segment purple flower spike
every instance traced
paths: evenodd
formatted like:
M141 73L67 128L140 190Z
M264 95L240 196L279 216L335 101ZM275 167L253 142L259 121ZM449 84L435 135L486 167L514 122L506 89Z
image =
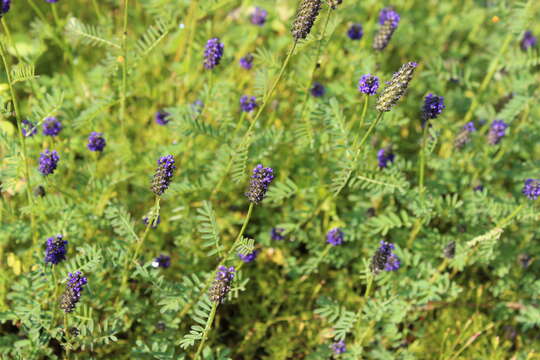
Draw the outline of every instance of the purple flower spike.
M268 15L266 10L262 9L263 8L256 7L254 11L251 15L251 23L258 26L262 26L265 24L267 16Z
M376 94L379 87L379 78L376 76L369 74L364 74L360 79L358 83L358 90L362 93L369 95L374 95Z
M352 25L351 25L347 32L348 37L352 40L360 40L363 36L363 28L361 24L357 23Z
M88 138L88 142L87 146L90 151L95 151L102 152L104 148L106 145L106 141L102 133L98 132L92 132Z
M174 157L171 155L161 157L158 161L158 167L155 174L152 182L151 189L156 195L161 196L166 190L169 186L172 180L172 178L176 169Z
M271 239L274 240L281 241L279 240L284 240L284 238L285 238L283 234L285 231L285 229L283 228L272 228L270 234Z
M510 126L502 120L494 120L492 124L491 125L490 130L488 134L488 143L492 145L497 145L506 134L506 129Z
M224 45L220 41L218 37L209 39L205 47L204 56L204 67L209 70L217 66L220 62L223 55L224 49Z
M423 119L425 120L434 119L438 117L442 112L445 108L444 102L444 98L442 96L438 96L430 93L425 97L423 108Z
M380 241L380 246L372 258L370 267L372 271L376 276L380 271L394 271L400 268L400 262L398 257L393 253L394 246L392 243L388 243L384 241Z
M62 235L58 233L58 235L51 237L47 239L46 248L45 263L49 263L55 265L61 262L66 259L66 253L67 251L66 246L68 242L64 240Z
M46 2L51 3L55 3L59 1L57 0L46 0Z
M157 257L154 260L151 265L155 268L160 268L158 267L167 268L170 266L170 256L164 255L162 254Z
M344 235L343 231L339 228L334 228L330 230L329 230L326 237L327 237L327 242L332 245L337 246L342 244L344 239Z
M520 46L523 51L527 51L528 49L536 46L537 44L537 38L533 35L531 31L526 31L520 43Z
M389 161L391 164L394 160L395 155L392 152L391 148L383 148L378 151L377 155L378 163L379 168L387 168Z
M38 128L35 123L32 122L26 119L23 119L22 122L22 132L23 136L27 137L31 137L38 133Z
M248 70L252 69L254 58L252 54L247 54L246 56L242 57L239 61L241 67L247 70Z
M241 110L244 112L251 112L256 109L258 105L257 104L255 96L250 96L244 95L240 98L240 102Z
M39 163L39 171L44 175L49 175L53 173L57 167L58 162L59 158L58 154L56 150L50 151L48 149L40 154Z
M536 200L540 195L540 179L527 179L524 184L523 190L522 191L524 195L528 198L532 200Z
M160 110L156 112L155 117L155 122L159 125L163 126L167 124L170 120L168 118L170 115L171 114L163 110Z
M212 286L209 291L210 300L216 303L223 303L227 295L230 290L230 286L234 278L235 274L235 268L232 266L228 268L224 266L219 266L217 273Z
M392 27L395 29L398 25L400 20L400 16L394 9L390 7L385 7L387 8L382 9L379 15L379 24L382 25L388 20L391 20L392 24Z
M245 255L238 253L238 257L245 263L249 263L255 260L258 254L258 250L253 250L252 252Z
M42 127L43 125L43 134L47 136L56 136L61 132L62 128L62 124L58 121L56 117L49 117L44 120Z
M344 341L342 339L341 341L334 343L333 343L331 347L334 354L338 355L346 352L346 345Z
M82 276L82 272L78 271L75 273L69 273L67 281L66 288L62 296L61 295L60 308L66 313L71 313L75 308L76 304L80 301L81 293L83 289L83 286L87 284L87 278Z
M314 83L311 89L310 90L312 96L317 97L322 97L325 93L325 88L322 84L318 82L314 82Z
M1 0L0 7L0 18L10 10L11 0Z
M264 168L262 164L258 164L254 169L251 178L249 187L245 195L251 203L258 204L263 200L268 190L269 185L271 184L274 178L273 169L271 168Z

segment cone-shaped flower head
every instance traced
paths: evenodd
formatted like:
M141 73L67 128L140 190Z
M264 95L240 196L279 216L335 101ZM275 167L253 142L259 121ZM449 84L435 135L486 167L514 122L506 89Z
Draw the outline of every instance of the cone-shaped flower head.
M391 109L404 94L413 76L415 70L417 66L417 62L409 62L401 66L398 72L394 73L391 80L389 81L379 97L377 102L376 109L381 112L389 112Z
M384 25L389 19L391 21L392 27L397 28L398 25L400 20L400 15L391 7L387 7L383 9L382 9L379 14L379 23L380 25Z
M59 120L58 121L56 117L49 117L44 120L42 127L43 127L43 134L47 136L56 136L60 133L62 129L62 125Z
M373 44L373 49L380 51L384 50L388 45L391 39L396 28L393 24L392 20L387 20L379 29L374 39Z
M88 142L87 146L90 151L99 151L99 152L103 151L103 150L106 145L106 141L104 137L103 138L103 133L97 132L92 132L88 138Z
M22 122L22 132L23 136L27 137L31 137L38 133L38 127L32 122L26 119L23 119Z
M424 120L428 120L437 118L442 112L445 108L444 101L444 97L430 93L425 97L422 112L422 116Z
M209 291L209 296L212 301L218 303L223 303L230 289L231 284L234 278L235 272L235 268L232 266L228 268L220 265L216 273L216 276L211 287Z
M471 121L464 125L462 130L461 131L457 136L454 142L455 147L458 149L462 149L466 144L470 142L470 134L476 131L475 127L474 122Z
M237 254L240 259L241 260L245 263L249 263L255 260L258 254L258 250L253 250L252 252L244 255L244 254L239 253Z
M296 16L292 26L292 35L295 40L305 39L310 32L317 17L321 8L322 0L300 0L299 6L297 10Z
M259 204L264 198L268 190L269 185L271 184L274 178L273 169L271 168L264 168L262 164L258 164L253 170L253 174L251 178L249 187L245 195L249 200L251 202L255 204Z
M327 0L329 6L334 10L341 4L342 4L343 0Z
M450 241L445 247L443 251L444 258L445 257L449 259L453 259L455 257L456 243L455 241Z
M540 195L540 179L528 179L526 180L525 181L524 186L522 191L525 196L532 200L536 200Z
M314 82L314 83L311 89L310 90L312 96L317 97L322 97L325 93L325 88L322 84L318 82Z
M241 67L247 70L248 70L252 69L254 58L252 54L247 54L246 56L242 57L239 61Z
M169 119L170 113L167 112L163 110L160 110L156 112L155 117L155 122L159 125L163 126L167 124L170 120Z
M10 10L11 0L0 0L1 1L0 6L0 18Z
M266 10L262 9L263 8L256 7L251 15L251 23L258 26L262 26L265 24L266 20L268 14Z
M164 255L162 254L157 257L154 260L151 265L155 268L160 268L158 267L167 268L170 266L170 256Z
M157 228L157 227L160 223L160 215L158 215L156 219L155 218L151 225L151 228ZM145 216L142 220L145 225L148 225L149 221L149 216Z
M44 175L49 175L53 173L57 167L58 162L59 158L57 151L55 150L49 151L48 149L40 154L39 163L39 171Z
M158 161L158 167L152 181L151 189L155 194L159 196L163 194L169 186L172 180L173 175L176 168L174 159L173 155L162 156Z
M376 76L369 74L364 74L360 79L358 83L358 90L362 93L369 95L374 95L376 94L379 87L379 78Z
M385 168L387 167L389 162L393 162L395 157L390 147L386 147L388 148L383 148L379 150L377 154L378 164L379 168Z
M83 286L87 284L87 278L82 276L82 272L78 271L75 273L69 273L65 290L61 297L60 304L60 308L66 313L71 313L75 308L76 304L80 301L81 293L83 289Z
M526 31L520 43L520 46L523 51L527 51L528 49L536 46L537 44L537 38L533 35L531 31Z
M507 129L509 125L502 120L494 120L492 124L491 125L488 135L488 143L492 145L497 145L506 134L506 129Z
M344 341L342 339L341 341L333 343L331 347L334 354L338 355L346 352L346 345Z
M285 229L283 228L272 228L270 234L271 239L274 240L284 240L284 238L285 238L283 234L285 231Z
M326 237L328 243L334 246L340 245L342 244L344 239L344 235L343 231L339 228L334 228L330 230L329 230Z
M67 249L66 250L67 242L62 238L64 237L60 234L49 238L47 240L46 246L45 263L49 263L55 265L61 262L66 259L66 255Z
M363 28L361 24L357 23L352 25L351 25L347 32L348 37L352 40L360 40L363 36Z
M243 95L240 99L240 103L241 109L244 112L251 112L257 108L257 106L256 97L254 96Z
M212 69L218 65L223 55L224 49L224 45L220 41L218 37L209 39L205 47L204 56L204 67L207 69Z
M394 249L394 245L392 243L388 243L384 241L381 241L380 246L372 258L371 263L371 268L372 272L376 275L381 271L394 271L398 269L400 265L400 261L397 257L392 251Z

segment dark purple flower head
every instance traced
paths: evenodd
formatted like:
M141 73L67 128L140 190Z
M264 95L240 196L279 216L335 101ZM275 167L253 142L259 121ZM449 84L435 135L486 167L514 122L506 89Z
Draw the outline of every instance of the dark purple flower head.
M47 136L57 136L60 132L62 129L62 124L58 121L56 117L49 117L44 120L42 127L43 125L43 134Z
M379 15L379 24L382 25L389 19L392 23L392 27L395 29L398 25L400 20L400 16L399 15L394 9L390 7L385 7L387 8L382 9Z
M170 120L168 118L170 115L171 114L163 110L160 110L156 112L155 117L155 122L159 125L165 126Z
M456 242L452 240L447 244L443 250L443 256L449 259L453 259L455 257L456 243Z
M325 93L325 88L322 84L318 82L314 82L312 87L310 90L312 96L317 97L322 97Z
M526 31L520 43L521 49L526 52L529 48L534 47L537 45L537 38L533 35L531 31Z
M46 0L46 2L51 3L55 3L59 1L57 0Z
M1 0L0 14L0 18L10 10L11 0Z
M63 235L59 234L49 238L47 240L46 246L45 263L50 263L55 265L61 262L66 259L66 253L67 251L66 246L68 242L63 239Z
M231 284L234 278L235 272L235 268L232 266L228 268L220 265L216 273L216 276L210 289L209 294L211 301L218 303L223 303L230 289Z
M334 354L338 355L346 352L346 345L344 341L342 339L341 341L333 343L331 347Z
M160 268L158 267L167 268L170 266L170 256L169 256L161 254L159 256L155 258L151 265L155 268Z
M39 171L44 175L48 175L53 173L57 167L58 162L59 158L58 154L56 150L50 151L48 149L40 154L39 163Z
M480 185L475 186L473 189L475 191L480 191L480 192L484 190L484 186L480 184Z
M219 38L215 38L209 39L205 47L204 56L204 67L207 69L212 69L218 65L223 55L224 47L223 43L220 42Z
M388 148L383 148L379 150L377 154L378 164L379 168L385 168L387 167L389 162L393 162L395 156L392 151L390 147L386 147Z
M442 112L445 107L444 103L444 99L442 96L438 96L430 93L425 97L423 108L423 119L425 120L434 119L438 117Z
M284 240L284 238L285 238L283 234L285 230L284 228L272 228L270 234L271 239L274 240Z
M154 193L159 196L163 194L170 184L176 168L174 159L173 155L162 156L158 161L158 167L153 178L151 188Z
M82 276L82 272L78 271L75 273L69 273L67 281L66 288L62 296L61 295L60 308L66 313L71 313L80 299L83 286L87 284L87 278Z
M258 26L262 26L265 24L267 16L268 15L266 10L262 9L263 8L256 7L251 15L251 23Z
M391 251L394 249L394 245L392 243L388 243L384 241L380 241L380 246L372 258L370 267L372 271L376 276L380 271L394 271L400 268L400 264L399 258Z
M464 130L470 133L473 132L477 131L476 130L474 122L470 121L472 122L469 122L463 126L463 130Z
M360 79L358 83L358 90L363 93L369 95L374 95L376 94L379 87L379 78L376 76L369 74L364 74Z
M156 219L152 222L151 227L155 229L160 223L160 215L158 215ZM149 221L149 216L145 216L142 220L145 225L148 225Z
M269 185L271 184L274 178L273 169L271 168L264 168L262 164L258 164L253 170L253 174L251 178L249 187L245 195L249 200L251 202L255 204L259 204L264 198L268 190Z
M90 151L99 151L99 152L103 151L103 150L106 145L106 141L104 137L103 138L103 133L97 132L92 132L88 138L88 142L87 146Z
M356 23L352 25L351 25L347 32L348 37L352 40L360 40L363 36L363 28L361 24L357 23Z
M22 122L22 132L23 136L27 137L31 137L38 133L38 127L32 122L26 119L23 119Z
M243 57L239 60L240 66L247 70L248 70L252 69L254 58L252 54L247 54L247 55Z
M334 246L340 245L342 244L344 239L344 235L343 231L339 228L334 228L330 230L329 230L326 236L327 240L328 243Z
M522 191L525 196L532 200L536 200L540 195L540 179L527 179L524 184L523 190Z
M492 124L491 125L488 135L488 143L492 145L497 145L506 134L506 129L510 126L502 120L494 120Z
M249 263L255 260L257 256L258 252L258 250L253 250L252 252L245 255L244 255L240 253L237 254L240 259L245 263Z
M256 97L254 96L243 95L240 99L240 103L241 109L244 112L250 112L256 109L257 107Z
M376 109L381 112L387 112L391 111L392 107L397 104L400 98L404 95L411 80L418 64L415 62L409 62L401 66L401 67L397 72L393 74L392 79L388 82L378 98Z

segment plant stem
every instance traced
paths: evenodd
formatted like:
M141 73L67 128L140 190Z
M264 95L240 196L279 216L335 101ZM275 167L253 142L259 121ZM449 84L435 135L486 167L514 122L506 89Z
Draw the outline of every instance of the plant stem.
M525 204L521 204L508 216L499 222L496 226L498 228L503 228L520 212L525 206Z
M355 338L358 338L359 333L361 328L360 326L362 318L362 312L363 308L367 302L371 294L374 276L370 271L368 274L368 281L365 293L363 298L359 306L359 308L356 315L357 319L356 334Z
M358 145L354 159L356 160L360 154L360 152L367 139L373 130L375 128L382 118L384 114L384 112L379 112L379 113L375 121L373 121ZM352 148L356 148L356 144L358 139L358 135L354 140Z
M424 125L423 131L421 148L420 153L419 175L419 192L421 196L423 195L424 191L424 183L425 161L425 150L427 134L427 130L429 125L430 124L426 121Z
M128 8L129 0L124 0L123 15L122 47L123 58L122 63L122 80L121 97L120 112L121 130L123 135L126 136L125 129L125 114L126 102L127 80L127 35L128 13Z
M208 337L208 332L210 331L216 312L218 304L217 302L214 302L212 308L209 318L208 318L206 323L205 328L203 331L202 338L195 355L194 360L200 359L199 358L200 354Z
M56 25L58 29L59 31L60 29L60 20L57 12L56 5L55 3L51 3L51 7L53 15L54 20Z
M68 318L66 313L64 313L64 328L66 340L65 347L66 354L65 358L68 359L69 359L70 349L70 339L68 325Z

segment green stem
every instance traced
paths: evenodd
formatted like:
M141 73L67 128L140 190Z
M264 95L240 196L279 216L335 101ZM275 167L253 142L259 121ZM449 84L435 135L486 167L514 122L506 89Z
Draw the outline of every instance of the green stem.
M101 23L101 16L102 18L101 13L99 7L99 6L96 0L92 0L93 5L96 12L96 14L98 18L98 19Z
M125 113L126 103L127 81L127 57L128 53L127 48L127 35L128 13L128 6L129 0L124 0L123 15L122 47L123 56L122 67L122 78L121 99L120 112L121 130L123 135L125 136Z
M199 345L196 353L194 359L195 360L199 359L201 352L208 337L208 332L210 331L216 312L218 304L217 302L214 302L212 308L209 318L208 318L204 329L203 332L201 341Z
M11 75L11 67L6 55L4 47L0 43L0 55L2 59L13 104L18 128L17 132L22 150L22 158L24 165L25 176L27 180L26 192L28 203L32 209L33 209L33 199L31 193L31 182L28 159L26 144L25 138L22 131L22 121L17 97L13 85ZM37 234L35 226L35 219L33 210L31 212L30 210L31 222L31 227L33 235L33 239L34 245L36 245L37 239ZM1 21L3 25L5 29L6 27L5 21L2 17Z
M354 159L356 160L360 154L360 152L363 146L371 133L375 128L378 124L382 118L384 114L384 112L379 112L379 113L375 121L373 121L361 140L357 147L355 157ZM358 135L353 142L353 147L351 148L355 149L358 138Z
M367 111L369 101L369 97L368 95L364 95L365 98L363 107L360 122L360 132L364 125L365 119L365 118Z
M508 216L499 222L496 226L498 228L503 228L521 211L525 206L525 204L521 204Z
M65 347L66 354L65 358L68 359L69 359L70 349L70 337L68 325L68 318L67 313L64 313L64 328L66 340Z
M419 191L420 195L423 195L424 190L424 186L425 160L425 149L426 145L427 131L429 125L430 124L426 121L424 125L423 131L421 148L420 153L419 175Z
M59 31L60 29L61 31L61 26L59 17L57 12L56 5L55 3L51 3L51 5L54 21L55 19L55 23Z
M359 308L356 315L357 320L356 332L356 336L355 336L357 339L361 328L362 312L363 309L368 300L371 295L374 276L370 271L368 274L368 281L365 293L363 298L359 306Z

